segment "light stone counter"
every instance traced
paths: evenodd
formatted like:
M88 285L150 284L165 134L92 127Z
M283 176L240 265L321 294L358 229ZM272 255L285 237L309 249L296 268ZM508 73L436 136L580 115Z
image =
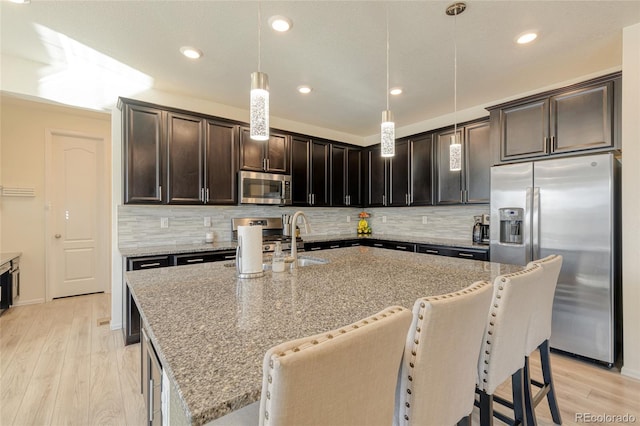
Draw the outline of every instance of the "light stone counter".
M154 246L144 246L120 248L119 250L122 256L129 257L146 256L191 253L196 253L210 251L235 250L237 246L237 243L233 241L217 241L213 243L193 244L181 244Z
M478 280L492 280L498 275L522 269L517 266L359 246L314 252L313 257L329 260L330 264L310 266L282 273L266 272L264 278L237 280L235 269L222 262L148 270L127 272L126 278L143 320L173 388L177 389L185 416L191 424L200 425L260 399L262 375L262 359L267 349L281 342L314 334L343 326L376 313L392 304L411 308L418 297L441 294L461 289Z

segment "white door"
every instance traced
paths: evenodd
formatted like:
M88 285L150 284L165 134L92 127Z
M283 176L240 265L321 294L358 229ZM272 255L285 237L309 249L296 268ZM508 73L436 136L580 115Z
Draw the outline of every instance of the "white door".
M101 276L103 268L98 264L101 251L102 236L100 215L101 199L105 195L102 183L102 139L55 131L50 134L51 163L48 187L50 191L50 221L49 231L50 247L48 259L49 267L49 299L105 291L105 277Z

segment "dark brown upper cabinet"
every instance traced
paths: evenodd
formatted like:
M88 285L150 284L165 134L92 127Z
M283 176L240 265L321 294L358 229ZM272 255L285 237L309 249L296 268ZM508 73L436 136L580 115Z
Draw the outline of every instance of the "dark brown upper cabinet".
M331 172L331 206L358 206L362 205L362 199L361 195L362 189L361 173L362 167L362 150L358 148L353 148L336 144L332 144L331 149L331 160L330 164Z
M454 133L454 128L448 128L440 131L435 134L437 160L436 165L436 204L441 205L476 203L489 203L490 191L490 169L491 165L490 144L490 132L489 121L485 120L464 124L457 128L457 134L462 146L462 153L461 170L455 171L450 170L450 150L451 138Z
M283 173L285 174L290 172L289 165L289 138L287 135L271 132L268 141L257 141L250 138L250 128L244 126L240 128L240 169L261 172Z
M167 191L169 204L202 204L204 200L203 188L204 168L203 156L204 152L204 118L169 112L167 116Z
M292 204L302 206L326 206L330 205L329 191L330 186L329 161L330 143L323 141L319 141L302 137L293 136L292 141Z
M620 119L619 115L621 84L620 72L571 86L489 108L492 129L492 145L494 150L493 163L512 162L552 155L558 155L587 150L608 150L619 148L619 139L616 135Z
M368 206L393 206L432 205L432 150L431 135L424 135L411 139L396 140L395 153L393 157L385 158L380 156L380 145L366 149L367 161L365 179L367 197L365 201Z
M124 166L125 203L152 204L237 204L238 124L209 118L205 116L153 106L136 101L121 99L120 106L123 112L124 146L123 158Z
M237 178L238 172L238 154L239 146L237 125L215 120L207 119L205 123L205 188L204 199L206 204L217 205L236 205L238 200Z
M165 139L164 135L165 125L165 112L157 108L125 103L119 105L122 111L123 143L124 202L135 204L161 204L167 201L163 193L163 189L165 174Z

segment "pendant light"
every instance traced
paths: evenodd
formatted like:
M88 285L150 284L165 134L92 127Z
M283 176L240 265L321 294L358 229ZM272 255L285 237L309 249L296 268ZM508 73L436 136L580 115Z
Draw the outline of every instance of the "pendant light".
M387 4L386 9L386 110L382 112L381 131L381 157L391 157L395 155L395 125L392 113L389 108L389 10Z
M251 73L250 111L250 138L255 140L266 141L269 139L269 93L268 74L260 72L261 58L261 5L258 1L258 71Z
M461 14L466 8L466 4L462 2L458 2L447 7L446 12L447 16L454 16L454 96L454 132L451 138L449 150L450 164L450 171L460 171L462 167L462 149L461 142L458 136L457 127L457 36L456 31L457 15Z

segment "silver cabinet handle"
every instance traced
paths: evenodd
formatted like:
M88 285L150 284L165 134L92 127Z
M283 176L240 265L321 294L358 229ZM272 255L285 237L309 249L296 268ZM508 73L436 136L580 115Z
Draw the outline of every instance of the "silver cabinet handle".
M187 263L193 263L202 262L205 260L202 258L197 258L195 259L187 259Z
M439 254L439 251L438 250L426 249L426 253L435 254Z
M473 257L473 254L459 252L458 255L462 257L466 257L471 258Z
M267 159L265 158L263 158L263 170L267 170Z
M338 248L341 246L339 245L332 245L328 248L334 249L332 248Z
M56 234L53 236L57 239L60 239L61 238L61 234Z
M235 259L236 256L234 255L225 255L224 258L225 260L234 259Z
M204 188L201 188L200 193L200 201L202 202L206 201L204 199Z
M209 188L207 188L205 192L205 202L208 203L209 201Z
M157 191L157 195L161 202L162 200L162 186L158 186Z
M149 422L151 423L153 422L154 414L153 400L154 400L153 396L154 382L153 378L149 378L149 388L148 395L149 415Z
M321 247L311 247L310 251L322 250L321 249L323 248Z
M146 268L160 266L160 262L156 262L154 263L150 263L142 264L141 263L140 268Z
M373 247L383 247L383 244L377 243L372 244L375 246Z
M407 250L407 247L403 246L396 246L396 249L401 250Z
M309 193L307 198L308 200L308 204L311 205L312 203L312 195L313 194Z

